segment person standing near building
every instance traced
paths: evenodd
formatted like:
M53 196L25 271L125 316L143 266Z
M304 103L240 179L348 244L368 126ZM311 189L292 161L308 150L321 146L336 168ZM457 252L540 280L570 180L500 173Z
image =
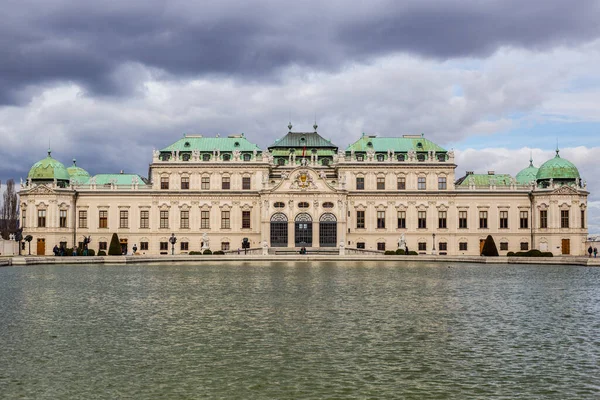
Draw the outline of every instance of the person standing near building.
M597 256L598 250L595 246L593 250L594 258L598 257Z
M588 249L589 258L590 257L591 257L593 250L592 246L591 245Z

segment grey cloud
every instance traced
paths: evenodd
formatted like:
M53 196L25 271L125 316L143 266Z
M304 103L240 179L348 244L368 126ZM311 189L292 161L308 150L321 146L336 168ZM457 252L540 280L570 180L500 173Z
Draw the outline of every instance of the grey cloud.
M381 55L402 52L441 59L485 56L504 45L532 48L545 48L557 45L587 41L598 37L600 27L595 18L599 10L597 0L579 0L575 6L561 0L533 1L410 1L402 3L383 1L355 5L345 2L307 2L297 3L258 1L240 4L233 2L206 3L193 6L185 2L147 1L130 1L114 5L45 0L16 2L7 11L4 27L0 28L0 104L22 101L18 93L27 86L56 81L74 81L87 87L90 92L102 95L122 95L133 90L128 78L114 73L125 63L138 63L176 77L217 75L236 77L243 80L275 80L279 69L293 65L307 66L315 69L334 70L350 62L364 62Z

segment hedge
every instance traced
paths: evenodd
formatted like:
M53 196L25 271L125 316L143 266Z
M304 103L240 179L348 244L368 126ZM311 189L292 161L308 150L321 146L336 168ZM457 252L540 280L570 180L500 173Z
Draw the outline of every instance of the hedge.
M207 250L204 250L203 254L205 255L209 255L213 254L211 250L209 249L205 249Z
M192 255L201 255L204 254L200 251L191 251L187 254Z
M521 257L553 257L553 253L551 252L540 252L542 251L535 249L533 249L526 252L512 252L512 251L507 253L507 256L512 257L512 256Z

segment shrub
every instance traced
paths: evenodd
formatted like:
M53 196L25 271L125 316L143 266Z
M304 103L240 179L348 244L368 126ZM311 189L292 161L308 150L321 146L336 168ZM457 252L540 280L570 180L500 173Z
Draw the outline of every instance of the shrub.
M103 250L99 250L98 255L99 256L106 256L106 252Z
M73 248L65 248L64 256L72 256L73 252Z
M419 254L415 251L410 251L409 250L408 255L417 255Z
M553 253L551 252L542 252L542 256L545 257L553 257Z
M211 255L212 253L213 252L209 249L205 249L207 250L204 250L203 254L206 255Z
M510 250L507 254L507 256L512 257L510 256L515 256L515 253L511 251Z
M395 252L396 255L405 255L405 250L403 249L397 249Z
M396 254L395 251L391 250L387 250L383 253L386 255L394 255Z
M202 252L200 251L191 251L187 254L192 255L202 255Z
M224 252L220 250L214 252L211 254L216 255L224 255Z
M113 233L110 244L108 252L108 255L113 256L118 255L122 255L121 245L120 244L118 236L116 233Z
M542 256L542 252L541 251L536 249L533 249L528 252L529 253L528 256L533 257L540 257Z
M95 256L95 250L91 249L88 249L87 253L89 257L90 256Z
M485 240L481 255L486 256L490 256L497 257L499 254L493 238L491 235L488 235Z

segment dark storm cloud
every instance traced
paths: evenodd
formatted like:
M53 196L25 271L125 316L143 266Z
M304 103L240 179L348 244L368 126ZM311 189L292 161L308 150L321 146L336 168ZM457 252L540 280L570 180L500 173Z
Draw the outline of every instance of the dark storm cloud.
M0 103L13 103L23 99L18 96L23 88L53 81L73 81L83 85L92 93L115 95L127 93L135 86L130 75L123 77L115 73L121 65L141 64L174 77L184 77L216 74L248 79L275 79L280 68L295 64L322 69L335 69L347 62L366 61L375 56L397 52L405 52L441 59L466 56L482 57L505 45L532 48L546 48L556 45L583 42L599 37L598 1L582 0L572 3L561 0L531 1L408 1L403 3L380 1L354 5L350 2L240 2L195 3L171 1L127 1L112 3L77 2L47 0L13 2L5 6L4 22L0 27Z

